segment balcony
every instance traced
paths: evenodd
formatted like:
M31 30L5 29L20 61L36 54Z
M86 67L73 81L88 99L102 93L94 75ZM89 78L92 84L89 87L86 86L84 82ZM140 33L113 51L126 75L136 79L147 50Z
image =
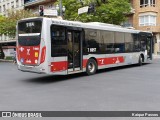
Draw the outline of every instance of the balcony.
M141 3L140 8L150 6L151 7L155 7L155 4L142 4Z
M38 5L50 2L54 1L56 0L25 0L24 6L27 7Z
M140 13L147 12L154 12L158 13L159 11L159 7L154 5L140 5L140 8L138 12L142 12Z

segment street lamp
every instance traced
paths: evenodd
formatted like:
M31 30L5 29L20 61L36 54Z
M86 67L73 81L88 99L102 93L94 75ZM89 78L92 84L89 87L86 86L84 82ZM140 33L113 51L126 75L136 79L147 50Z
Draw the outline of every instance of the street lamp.
M62 8L62 1L60 0L59 5L57 3L56 8L57 12L59 9L59 14L62 18L64 12L65 12L66 9L64 5Z
M65 12L66 9L64 5L62 8L62 12Z

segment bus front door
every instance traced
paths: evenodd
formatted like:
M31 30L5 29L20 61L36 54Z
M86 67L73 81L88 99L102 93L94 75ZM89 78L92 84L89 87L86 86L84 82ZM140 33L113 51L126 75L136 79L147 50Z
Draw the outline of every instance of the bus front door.
M82 59L81 50L82 52L81 47L82 47L81 42L81 31L75 30L69 30L67 31L68 45L68 73L73 72L80 71L82 67L81 68L82 62L82 60L81 57Z
M152 47L153 35L150 33L144 32L140 32L140 37L141 47L141 51L146 51L147 57L147 58L152 60Z

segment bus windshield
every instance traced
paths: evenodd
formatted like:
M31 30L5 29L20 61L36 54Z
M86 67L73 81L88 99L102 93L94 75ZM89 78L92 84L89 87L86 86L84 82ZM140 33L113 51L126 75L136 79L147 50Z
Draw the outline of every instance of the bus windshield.
M23 21L18 23L18 41L19 45L26 46L36 46L40 44L40 38L42 26L42 22L43 21L39 20L34 21L36 20L32 21Z
M24 22L26 21L18 23L18 34L23 34L36 33L40 33L41 32L42 22L43 21L38 20L40 21L30 21Z

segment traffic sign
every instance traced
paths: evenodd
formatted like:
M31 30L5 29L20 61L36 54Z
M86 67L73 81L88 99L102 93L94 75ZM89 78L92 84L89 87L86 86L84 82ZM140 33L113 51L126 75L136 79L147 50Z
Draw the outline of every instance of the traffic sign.
M88 7L90 6L86 6L78 9L78 14L87 13L88 11Z
M44 9L44 15L49 16L57 16L58 14L57 10L51 9Z

